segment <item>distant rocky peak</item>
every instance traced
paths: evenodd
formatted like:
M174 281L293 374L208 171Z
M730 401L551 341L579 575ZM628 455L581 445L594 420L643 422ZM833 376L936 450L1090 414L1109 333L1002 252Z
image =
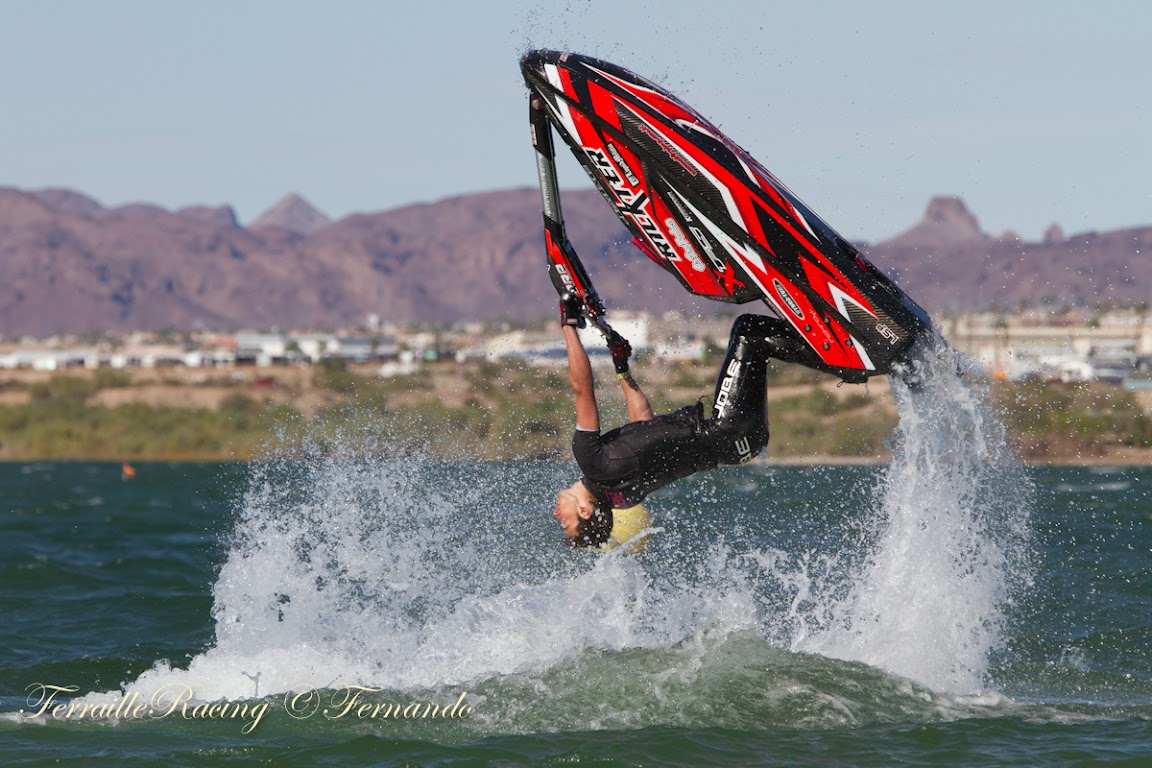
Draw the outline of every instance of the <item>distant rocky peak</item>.
M930 230L944 241L950 243L986 239L987 237L982 231L976 217L971 213L962 199L955 196L932 198L918 227L919 226Z
M306 235L310 234L329 224L332 220L297 193L291 193L282 199L253 222L251 228L276 227Z
M968 209L963 200L955 195L931 198L922 220L913 227L890 241L893 244L909 246L944 247L968 242L989 240L989 236L981 231L978 220Z
M978 221L975 217L967 208L963 200L957 196L943 196L931 198L922 221L947 226L959 225L976 233L980 232Z
M238 226L238 222L234 211L231 206L225 205L216 207L206 206L193 206L180 209L177 213L182 216L206 223L229 228Z
M92 198L73 190L61 188L47 188L30 191L29 194L54 211L60 213L88 218L93 218L104 211L103 206Z

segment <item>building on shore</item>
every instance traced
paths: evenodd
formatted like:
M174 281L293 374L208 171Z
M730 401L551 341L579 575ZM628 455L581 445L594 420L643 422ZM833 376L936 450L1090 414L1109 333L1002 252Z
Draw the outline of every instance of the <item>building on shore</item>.
M315 364L329 358L361 363L386 363L380 370L392 375L432 361L451 360L461 363L519 358L535 365L564 365L565 353L561 336L553 321L516 329L465 324L433 330L377 324L378 332L366 335L364 331L323 332L155 333L141 332L85 344L66 337L47 340L26 339L0 347L0 368L50 371L81 368L147 368L173 366L196 367L246 365ZM1015 313L993 312L937 316L938 328L952 346L995 377L1011 380L1104 381L1152 389L1152 315L1142 309L1099 311L1079 309L1062 311L1024 310ZM670 313L659 315L613 313L609 321L631 344L636 353L646 353L658 363L700 359L725 345L734 313L699 316ZM607 359L607 349L599 332L589 328L581 334L591 357L600 364Z
M1095 314L1084 312L1049 313L1034 311L1011 315L988 313L950 316L938 319L940 330L954 347L996 377L1012 380L1031 378L1068 381L1084 381L1100 379L1119 381L1152 363L1152 315L1134 310L1122 310Z

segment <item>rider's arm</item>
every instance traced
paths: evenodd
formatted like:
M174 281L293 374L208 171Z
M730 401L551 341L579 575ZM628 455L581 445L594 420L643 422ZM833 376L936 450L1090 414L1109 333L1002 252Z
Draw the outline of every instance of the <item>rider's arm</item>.
M575 395L577 428L586 431L599 431L600 425L591 366L585 349L575 328L571 326L562 326L567 352L570 383Z
M628 417L630 422L651 420L654 415L647 397L632 376L629 371L617 377L625 397L627 405Z

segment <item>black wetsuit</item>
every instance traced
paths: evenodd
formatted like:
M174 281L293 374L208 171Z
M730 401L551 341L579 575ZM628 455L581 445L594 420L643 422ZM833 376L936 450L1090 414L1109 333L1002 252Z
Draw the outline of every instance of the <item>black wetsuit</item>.
M765 403L767 366L772 348L765 339L785 327L779 319L742 314L733 325L728 350L717 381L711 419L704 420L700 403L645 421L631 423L605 433L577 431L573 440L573 454L583 474L583 483L595 497L608 501L614 509L637 505L649 492L699 471L711 469L720 464L737 464L749 461L768 444L769 432Z

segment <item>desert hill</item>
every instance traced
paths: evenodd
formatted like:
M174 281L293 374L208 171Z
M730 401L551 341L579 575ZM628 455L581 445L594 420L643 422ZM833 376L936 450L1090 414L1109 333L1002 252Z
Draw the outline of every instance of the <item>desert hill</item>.
M400 322L529 321L553 315L556 300L543 261L539 191L518 189L467 195L332 221L299 195L290 195L246 228L229 206L201 206L172 211L146 204L107 208L82 193L60 189L29 191L0 187L0 336L119 332L136 329L275 327L335 327L362 321L367 313ZM923 220L891 240L861 247L867 255L930 311L988 308L1046 301L1071 304L1148 302L1152 285L1152 227L1065 236L1055 227L1038 243L981 233L977 220L957 197L931 200ZM686 294L672 277L655 268L632 247L629 236L597 192L584 190L564 193L564 209L575 244L609 307L623 309L692 309L713 311L724 307Z

